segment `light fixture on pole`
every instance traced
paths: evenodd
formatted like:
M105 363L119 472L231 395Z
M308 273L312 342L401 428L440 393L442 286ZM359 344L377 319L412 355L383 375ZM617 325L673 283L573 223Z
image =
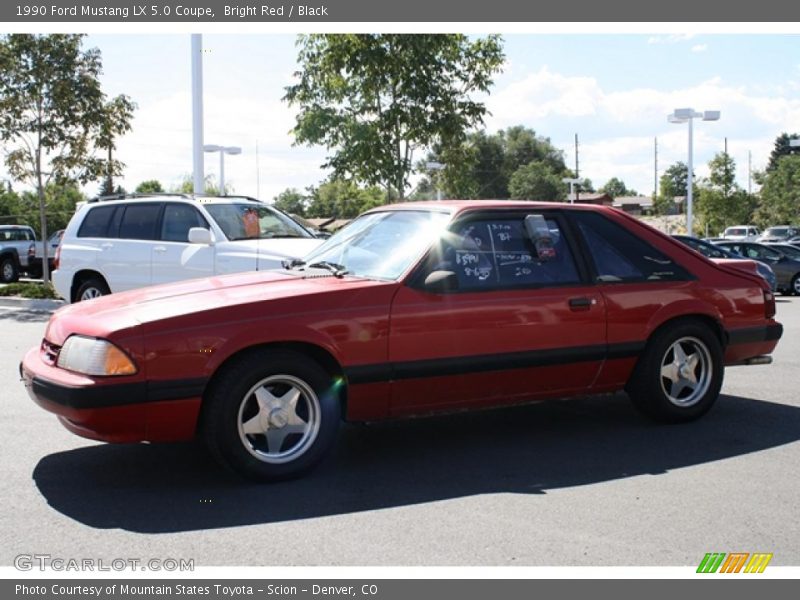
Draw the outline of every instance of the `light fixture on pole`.
M432 171L437 171L436 184L437 197L437 201L442 201L442 195L440 181L440 172L446 167L443 163L435 161L426 162L426 169Z
M667 118L670 123L688 123L688 157L687 166L688 170L687 179L687 234L692 236L693 216L693 120L699 118L705 121L716 121L720 119L720 111L715 110L699 112L691 108L676 109Z
M219 187L219 193L222 197L226 195L225 189L224 168L224 154L237 155L242 153L241 147L232 146L228 147L217 145L203 145L203 150L208 153L219 152L220 156Z
M581 182L581 178L571 178L567 177L562 179L562 182L569 184L569 199L570 203L574 203L575 196L574 191L574 186Z

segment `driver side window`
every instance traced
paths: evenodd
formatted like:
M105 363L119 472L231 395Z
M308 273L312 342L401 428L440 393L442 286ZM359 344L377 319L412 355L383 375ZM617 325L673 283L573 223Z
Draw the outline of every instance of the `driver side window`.
M458 291L474 291L555 285L578 283L580 279L568 245L561 232L556 220L546 219L554 249L541 258L535 245L526 232L523 216L513 216L470 220L456 225L443 237L438 262L432 270L454 271L458 278Z

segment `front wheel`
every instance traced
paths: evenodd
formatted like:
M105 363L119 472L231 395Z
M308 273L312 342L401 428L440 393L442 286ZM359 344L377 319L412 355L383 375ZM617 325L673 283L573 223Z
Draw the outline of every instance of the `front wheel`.
M299 476L315 466L328 452L335 439L340 419L339 401L336 382L322 367L302 354L291 351L263 351L247 355L225 369L214 381L205 399L201 425L206 444L213 455L226 467L247 478L262 481L272 481Z
M716 335L706 326L698 322L685 321L665 328L652 337L639 361L627 386L627 390L635 406L646 415L658 421L674 423L691 421L700 417L710 409L718 397L723 378L724 363L721 345Z
M790 289L790 293L796 296L800 296L800 272L793 277L791 282Z

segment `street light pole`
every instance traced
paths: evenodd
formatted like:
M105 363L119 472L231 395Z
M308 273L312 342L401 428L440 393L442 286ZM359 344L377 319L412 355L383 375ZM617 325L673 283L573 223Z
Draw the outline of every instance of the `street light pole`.
M693 119L700 118L704 121L717 121L720 117L720 111L710 111L698 112L691 108L683 108L679 109L675 109L673 113L667 116L670 123L688 123L688 154L687 193L686 197L687 201L686 213L687 217L687 234L691 236L693 229Z
M242 153L241 147L232 146L230 147L226 147L218 145L204 145L203 150L210 153L219 152L220 156L219 183L219 196L226 196L225 187L224 164L224 154L237 155Z
M437 172L436 181L436 187L437 201L442 201L441 180L440 182L441 175L441 171L446 166L442 163L437 161L430 161L426 163L426 169Z

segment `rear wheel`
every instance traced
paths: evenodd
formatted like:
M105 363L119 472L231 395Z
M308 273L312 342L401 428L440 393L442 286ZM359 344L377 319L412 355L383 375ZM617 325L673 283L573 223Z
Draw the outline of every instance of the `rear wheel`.
M214 382L205 399L201 426L206 445L218 461L228 468L247 478L263 481L280 480L299 476L311 469L326 455L335 440L340 418L338 394L333 379L320 365L300 353L289 351L263 351L247 355L225 369Z
M698 418L707 412L717 399L722 384L724 364L720 341L708 327L698 322L684 321L665 328L654 335L648 343L627 386L627 390L635 406L646 415L661 422L686 422Z
M82 301L89 300L110 294L110 291L106 283L102 278L96 277L91 277L85 281L79 286L75 296L75 301Z
M0 262L0 280L3 283L12 283L18 281L19 273L16 261L13 257L4 257Z

